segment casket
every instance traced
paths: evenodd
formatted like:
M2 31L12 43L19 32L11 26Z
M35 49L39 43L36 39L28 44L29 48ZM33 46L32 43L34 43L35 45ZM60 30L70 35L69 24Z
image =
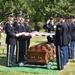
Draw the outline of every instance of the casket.
M53 43L41 43L43 44L39 44L31 47L27 50L27 61L28 63L41 64L45 64L52 60L55 56L56 58L56 53L55 49L56 51L55 46Z

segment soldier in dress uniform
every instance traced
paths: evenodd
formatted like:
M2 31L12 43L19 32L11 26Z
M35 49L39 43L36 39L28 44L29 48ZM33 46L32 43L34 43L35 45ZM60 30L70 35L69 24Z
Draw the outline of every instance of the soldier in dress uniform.
M54 31L54 18L52 16L49 21L50 22L44 25L43 24L43 28L47 30L48 34L49 33L52 31ZM54 42L54 38L53 37L47 36L48 43L49 42L55 43Z
M7 55L6 64L7 66L12 67L13 66L13 62L12 64L13 60L14 50L16 41L15 37L15 33L13 23L14 18L13 17L13 13L9 12L11 13L6 14L8 15L8 20L5 25L5 29L6 37L7 51Z
M24 25L27 26L26 32L30 32L29 33L32 31L29 23L30 22L30 18L29 15L26 15L25 17L25 21ZM28 49L30 45L30 42L31 36L27 36L26 45L26 49Z
M25 50L24 52L25 46L25 42L22 41L24 41L22 36L18 36L20 37L16 37L16 62L19 63L19 66L23 66L24 65L23 60L24 62L24 58ZM14 23L15 32L18 33L25 32L23 30L22 17L22 11L19 11L17 14L17 18L16 16L17 19Z
M22 58L24 59L24 55L26 55L26 48L27 40L27 36L24 36L23 34L22 38L23 42L22 40L23 44L22 50L25 52L22 54L23 56ZM24 14L22 14L21 23L22 23L23 31L23 32L27 32L27 25L25 25L25 18Z
M75 17L73 16L71 16L71 28L72 26L71 31L71 41L70 45L71 53L71 57L73 60L74 56L74 52L75 42Z
M68 27L68 57L70 60L71 56L71 49L70 49L71 37L72 26L70 20L70 15L66 15L65 20Z
M56 43L56 53L57 65L57 69L62 70L60 69L64 69L64 67L66 64L66 62L68 54L68 49L67 44L68 46L68 40L67 36L68 32L68 28L65 22L64 15L57 15L56 19L58 22L56 29L56 38L55 43L56 41L55 45Z

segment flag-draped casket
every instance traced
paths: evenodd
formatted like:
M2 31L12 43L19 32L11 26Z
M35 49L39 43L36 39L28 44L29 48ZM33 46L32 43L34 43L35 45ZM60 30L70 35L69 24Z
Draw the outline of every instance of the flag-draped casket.
M46 64L47 63L55 57L56 57L56 49L54 44L52 43L40 43L42 44L38 44L29 48L27 51L27 61L28 63L41 64Z

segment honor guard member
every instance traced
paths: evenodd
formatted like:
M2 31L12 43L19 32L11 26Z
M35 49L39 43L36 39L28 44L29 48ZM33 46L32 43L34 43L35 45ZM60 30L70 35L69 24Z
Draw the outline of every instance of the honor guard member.
M24 22L25 26L27 26L26 32L30 32L29 33L32 31L29 23L30 22L30 18L29 15L26 15L25 18L25 24ZM26 45L26 49L28 49L30 45L30 42L31 36L27 36Z
M12 67L13 66L13 62L12 64L13 60L14 50L16 41L15 37L15 33L13 23L14 18L13 17L13 13L9 12L11 13L6 14L8 15L8 20L5 25L5 29L6 37L7 51L7 55L6 64L7 66Z
M68 57L70 60L71 56L71 51L70 47L71 39L71 33L72 27L70 19L70 15L66 15L65 20L68 27Z
M70 45L71 51L71 57L73 60L74 56L74 52L75 42L75 17L73 16L71 16L71 24L72 28L71 33L71 41Z
M23 47L22 48L23 52L22 55L22 59L24 59L24 55L26 54L26 44L27 36L23 35L22 38L23 42L22 40L23 45L22 43ZM27 25L25 25L25 18L24 14L22 14L21 23L23 28L23 32L27 32Z
M67 29L68 31L67 26L64 19L64 15L57 15L56 20L60 23L57 24L56 31L56 38L55 43L56 41L55 45L56 43L56 53L57 65L57 69L60 69L58 70L64 69L64 65L66 65L67 55L68 47L67 49L68 42L67 38L68 40L67 35L67 31L68 33Z
M23 66L24 65L23 62L24 58L23 60L24 56L24 50L21 50L25 47L23 47L24 41L23 43L24 39L23 41L22 36L18 36L20 37L16 37L16 63L19 63L19 66ZM22 11L19 11L17 14L17 18L16 16L17 19L14 23L15 32L18 33L19 33L23 32L23 27L21 22L22 16Z
M53 30L54 32L54 19L55 18L51 17L48 23L43 26L43 28L47 30L48 33L52 32ZM48 36L47 37L48 42L50 42L54 43L54 39L55 38Z

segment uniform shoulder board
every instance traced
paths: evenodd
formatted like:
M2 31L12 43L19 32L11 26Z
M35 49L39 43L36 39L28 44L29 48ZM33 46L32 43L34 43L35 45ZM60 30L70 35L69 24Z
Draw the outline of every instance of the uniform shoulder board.
M4 26L5 29L8 23L9 25L9 22L7 21Z

